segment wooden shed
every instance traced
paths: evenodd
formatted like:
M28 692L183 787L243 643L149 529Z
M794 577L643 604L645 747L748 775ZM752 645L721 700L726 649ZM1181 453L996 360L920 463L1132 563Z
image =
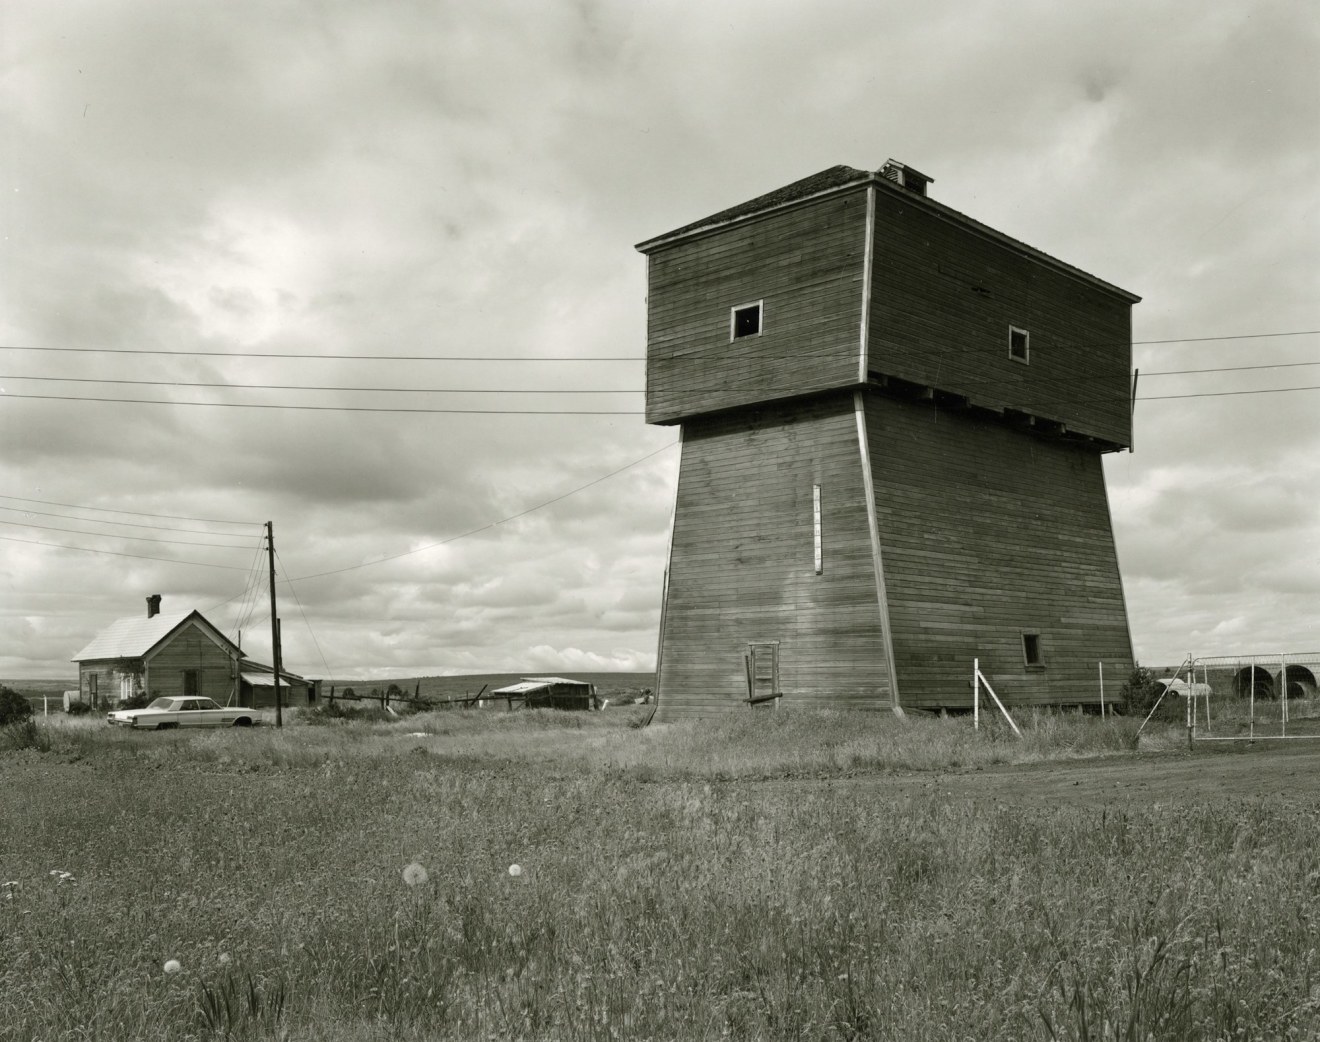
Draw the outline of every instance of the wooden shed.
M510 709L519 704L527 708L548 708L564 710L591 710L597 707L594 685L588 682L559 677L526 677L518 683L488 692L487 699L503 699Z
M240 704L254 708L275 707L275 672L273 667L249 658L243 658L240 663ZM285 707L306 706L316 702L317 683L287 670L280 670L280 704Z
M1133 655L1101 464L1102 456L1131 446L1131 294L942 205L928 196L929 177L893 160L876 172L837 166L638 245L648 262L647 420L680 427L682 452L659 639L657 720L670 720L767 702L834 707L960 707L970 704L973 659L1008 700L1020 704L1079 704L1098 700L1097 663L1111 676L1127 675Z

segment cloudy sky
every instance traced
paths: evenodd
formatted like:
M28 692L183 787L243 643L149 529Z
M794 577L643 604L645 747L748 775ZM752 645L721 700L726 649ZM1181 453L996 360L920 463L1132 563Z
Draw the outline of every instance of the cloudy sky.
M146 594L163 593L166 611L198 607L260 657L270 654L261 523L274 522L286 665L307 675L386 676L501 670L651 669L677 460L675 431L642 422L646 266L632 244L837 163L874 169L891 156L935 177L934 198L1144 297L1133 319L1140 379L1135 452L1105 459L1137 657L1153 665L1197 654L1320 648L1320 46L1313 4L1256 0L1118 2L818 0L812 3L616 0L212 3L15 0L2 11L0 262L0 678L73 676L69 658L113 618L142 613Z

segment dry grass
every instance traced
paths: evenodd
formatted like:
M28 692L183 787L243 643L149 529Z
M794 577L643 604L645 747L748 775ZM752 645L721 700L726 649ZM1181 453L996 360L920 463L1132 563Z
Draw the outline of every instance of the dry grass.
M1038 710L1019 712L1020 739L1001 720L985 719L977 732L967 717L943 718L856 712L774 712L732 715L719 720L640 727L650 715L650 706L637 706L597 713L563 713L546 710L511 713L440 711L395 718L379 715L355 722L335 719L322 726L307 726L316 716L305 709L286 713L286 728L260 727L237 743L224 731L139 733L110 729L96 719L52 717L46 729L55 751L76 756L114 757L170 763L177 761L315 766L395 756L402 750L417 750L442 760L488 767L493 764L536 764L554 773L626 772L634 780L726 780L783 777L820 777L889 770L934 770L1130 754L1136 747L1137 720ZM1174 747L1183 739L1177 727L1146 728L1141 748L1154 750Z
M139 1039L807 1039L1309 1039L1320 1033L1320 987L1308 903L1320 887L1316 810L1244 800L1123 807L985 803L936 797L866 798L843 775L1126 754L1131 724L1045 713L1026 721L1027 740L971 731L967 721L780 713L697 727L631 728L629 716L436 714L447 719L207 733L132 734L74 720L48 729L50 748L0 754L6 842L0 852L0 1037ZM765 786L761 778L836 778Z

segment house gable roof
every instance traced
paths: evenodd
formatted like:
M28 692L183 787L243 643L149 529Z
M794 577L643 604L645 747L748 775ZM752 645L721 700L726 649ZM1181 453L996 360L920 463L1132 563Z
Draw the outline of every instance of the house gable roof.
M197 611L180 613L160 614L149 618L137 616L118 619L95 637L91 642L71 659L76 662L106 659L145 658L174 634L195 621L205 634L222 647L236 654L240 653L239 648Z

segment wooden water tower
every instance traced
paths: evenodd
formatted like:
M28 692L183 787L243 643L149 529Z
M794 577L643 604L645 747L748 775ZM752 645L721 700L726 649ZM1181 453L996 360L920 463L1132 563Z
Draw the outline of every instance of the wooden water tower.
M657 663L658 720L745 708L765 695L781 695L776 704L828 707L954 707L970 705L972 659L1016 704L1080 704L1098 701L1098 662L1112 681L1127 676L1133 657L1100 457L1131 446L1131 307L1139 298L929 199L926 175L892 161L877 173L838 166L638 245L648 259L647 421L681 427L682 450Z

